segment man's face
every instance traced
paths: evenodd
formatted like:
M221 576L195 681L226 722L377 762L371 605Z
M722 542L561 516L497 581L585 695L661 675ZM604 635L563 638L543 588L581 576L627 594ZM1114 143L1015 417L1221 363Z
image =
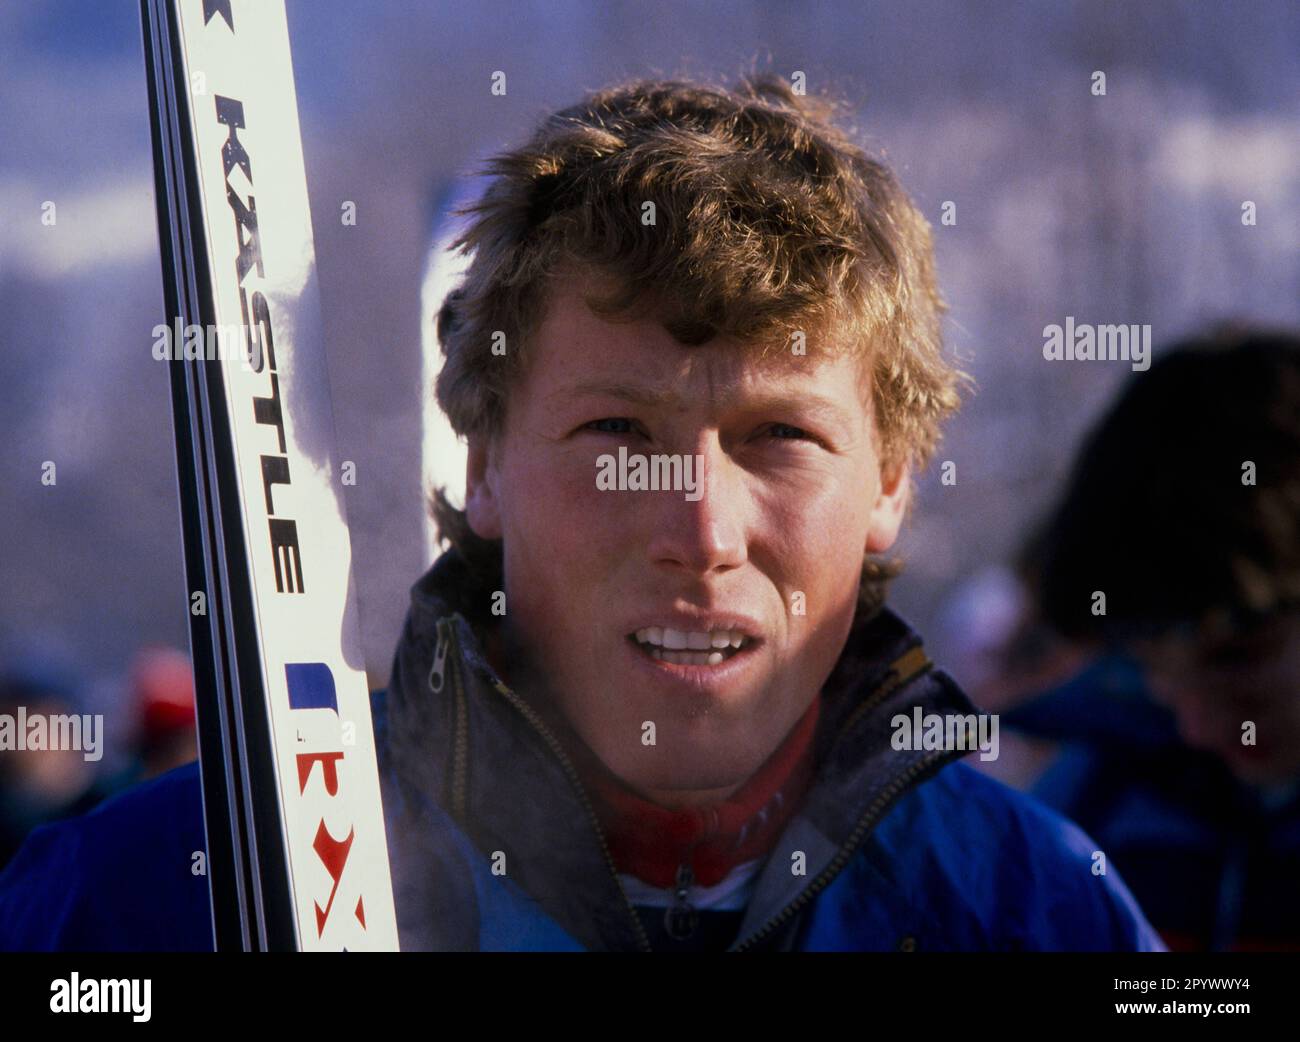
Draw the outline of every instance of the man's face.
M898 531L908 488L904 471L883 475L859 361L786 353L760 362L721 337L701 347L683 347L654 319L611 324L588 311L571 281L560 282L531 348L527 374L512 391L504 433L496 447L470 442L466 508L471 525L480 537L504 539L509 682L539 685L605 765L641 794L671 807L725 797L759 768L817 696L842 650L853 617L864 551L888 550ZM618 457L620 447L631 456L675 455L703 462L696 491L598 489L598 456Z
M1174 637L1142 643L1134 648L1146 671L1153 697L1175 713L1181 737L1188 745L1209 751L1220 757L1244 782L1262 785L1284 783L1300 778L1300 615L1278 616L1252 632L1221 639ZM1254 724L1252 733L1242 727L1247 723ZM1242 739L1248 732L1254 743Z

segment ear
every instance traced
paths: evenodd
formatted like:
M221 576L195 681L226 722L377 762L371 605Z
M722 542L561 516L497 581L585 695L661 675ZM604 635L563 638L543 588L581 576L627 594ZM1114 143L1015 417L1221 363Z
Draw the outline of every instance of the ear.
M881 488L869 515L869 525L866 546L867 553L882 553L888 551L896 541L908 504L911 490L910 465L904 459L881 469Z
M468 440L465 511L468 522L474 533L482 539L499 539L503 538L499 501L497 490L499 478L495 458L488 439L480 436L470 436Z

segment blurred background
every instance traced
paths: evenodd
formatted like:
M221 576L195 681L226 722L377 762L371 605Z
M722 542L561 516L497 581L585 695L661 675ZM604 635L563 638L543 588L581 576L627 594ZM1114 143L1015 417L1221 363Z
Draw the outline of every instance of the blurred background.
M1217 318L1295 325L1300 321L1300 7L1290 0L1256 0L1249 5L1155 2L618 3L287 0L340 451L358 467L347 497L367 670L372 688L385 685L410 586L434 556L422 487L431 473L455 478L458 457L431 405L430 319L452 274L438 254L448 203L474 189L463 175L490 152L518 141L545 112L615 79L657 74L731 80L752 68L805 73L810 93L826 88L855 102L860 139L887 159L934 226L940 279L950 306L948 341L979 384L936 457L957 463L957 485L940 487L937 463L923 479L891 601L925 636L932 656L975 689L989 685L987 649L1002 640L1021 608L1011 564L1029 529L1056 496L1083 434L1131 371L1127 363L1054 365L1042 359L1043 327L1072 315L1080 322L1150 323L1157 349ZM163 319L144 68L135 0L0 0L0 581L0 669L6 704L51 704L106 716L108 750L100 764L39 771L20 815L26 822L83 804L119 783L189 754L188 638L167 374L150 356L153 326ZM495 70L508 73L507 95L490 95ZM58 461L57 485L41 483L44 460ZM342 201L356 202L355 226L339 221ZM1090 92L1095 70L1106 72L1106 96ZM57 203L57 225L41 223L44 202ZM944 203L956 203L956 224L939 223ZM1242 224L1243 202L1256 204L1256 224Z

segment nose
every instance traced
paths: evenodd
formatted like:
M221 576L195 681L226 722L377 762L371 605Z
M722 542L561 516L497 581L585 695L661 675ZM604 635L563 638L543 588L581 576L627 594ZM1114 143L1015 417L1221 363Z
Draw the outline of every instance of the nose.
M648 547L651 562L656 566L696 576L731 570L747 561L747 520L749 512L748 494L740 470L724 452L716 435L705 433L696 440L689 455L683 458L683 475L689 473L695 483L689 497L686 490L650 492L647 508L653 531Z

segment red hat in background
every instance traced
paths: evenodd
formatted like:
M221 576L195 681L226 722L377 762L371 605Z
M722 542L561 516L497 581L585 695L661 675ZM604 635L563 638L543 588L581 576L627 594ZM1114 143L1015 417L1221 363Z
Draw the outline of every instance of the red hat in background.
M141 743L148 746L195 727L194 689L193 672L188 654L174 648L163 646L147 646L138 652L131 666L131 687L138 711Z

